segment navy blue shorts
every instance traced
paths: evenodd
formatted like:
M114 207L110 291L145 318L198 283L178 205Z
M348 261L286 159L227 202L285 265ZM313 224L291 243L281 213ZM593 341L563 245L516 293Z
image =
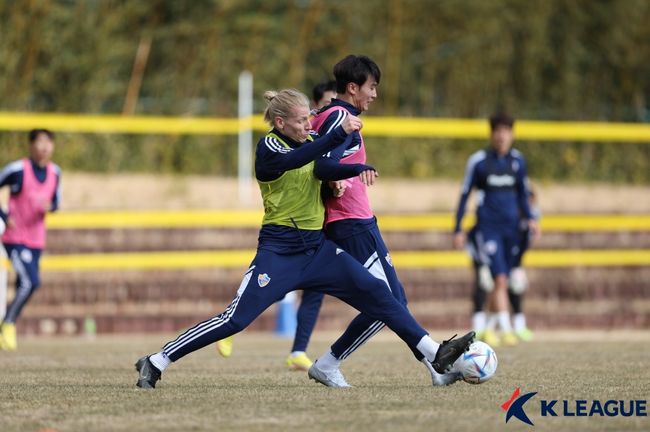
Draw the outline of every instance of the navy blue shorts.
M504 275L508 276L517 263L521 258L521 233L518 229L508 230L491 229L488 227L474 227L468 234L468 248L476 265L489 265L492 276Z

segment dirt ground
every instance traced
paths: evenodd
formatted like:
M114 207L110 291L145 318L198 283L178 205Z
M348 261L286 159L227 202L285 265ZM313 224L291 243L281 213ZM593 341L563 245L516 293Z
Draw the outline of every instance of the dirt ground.
M217 209L262 208L256 183L252 183L248 191L239 196L237 179L203 176L141 175L131 174L109 175L64 172L62 187L62 208L66 210L191 209ZM536 184L543 213L650 213L650 186L609 185L605 184L545 184ZM379 213L412 212L449 212L456 208L461 180L414 180L381 178L370 190L372 203L375 211Z

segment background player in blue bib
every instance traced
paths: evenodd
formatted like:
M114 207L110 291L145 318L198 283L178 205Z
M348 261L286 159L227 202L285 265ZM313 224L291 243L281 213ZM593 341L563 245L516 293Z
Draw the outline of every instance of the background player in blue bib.
M512 331L508 309L508 285L510 272L514 265L517 257L520 235L520 220L522 216L526 219L531 233L539 232L538 223L532 216L528 201L528 182L526 161L520 152L512 148L514 119L506 114L496 114L490 118L490 148L479 151L470 156L467 163L456 216L453 240L454 247L461 249L465 244L465 235L461 229L461 225L469 195L473 189L477 189L476 200L476 235L479 252L489 267L491 275L494 280L494 288L488 297L488 307L491 312L483 338L489 345L497 345L501 342L508 345L517 344L517 338ZM496 337L495 330L497 323L501 331L501 340Z

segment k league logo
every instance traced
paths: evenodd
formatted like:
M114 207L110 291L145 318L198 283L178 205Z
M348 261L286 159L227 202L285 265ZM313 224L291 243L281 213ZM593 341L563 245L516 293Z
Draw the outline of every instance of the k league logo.
M527 424L534 425L525 412L523 406L527 401L537 394L537 392L528 393L520 397L520 389L518 386L508 401L504 402L501 406L502 409L506 411L506 417L505 422L507 423L513 417L514 417Z
M582 399L578 400L546 400L542 399L540 402L540 417L647 417L647 400L610 400L602 401L597 399L591 400ZM500 406L506 413L505 423L508 423L511 418L515 418L529 425L534 426L524 409L524 405L538 392L532 392L521 395L519 386L507 401ZM529 412L532 407L528 406Z

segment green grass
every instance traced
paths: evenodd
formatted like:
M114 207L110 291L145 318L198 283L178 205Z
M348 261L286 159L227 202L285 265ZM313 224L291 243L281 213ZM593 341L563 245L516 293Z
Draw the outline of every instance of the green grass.
M391 332L385 331L344 363L343 373L354 388L345 390L329 389L308 380L305 373L285 371L283 362L291 343L266 334L247 333L236 337L234 355L228 359L219 358L212 346L184 358L167 370L155 391L135 389L136 373L132 364L141 355L157 350L171 335L101 337L96 340L28 338L19 339L20 349L14 353L0 352L0 431L36 431L47 428L64 431L165 431L216 430L258 431L405 431L526 430L531 428L515 419L505 424L505 414L499 406L520 386L522 393L539 392L524 406L537 430L650 430L649 417L615 418L540 417L539 399L650 399L650 334L640 332L624 333L572 332L539 334L537 341L516 347L497 349L499 367L496 377L481 386L459 383L446 388L433 388L425 368L414 360L409 350ZM309 353L316 358L337 335L331 333L316 333ZM440 340L447 333L434 333Z

